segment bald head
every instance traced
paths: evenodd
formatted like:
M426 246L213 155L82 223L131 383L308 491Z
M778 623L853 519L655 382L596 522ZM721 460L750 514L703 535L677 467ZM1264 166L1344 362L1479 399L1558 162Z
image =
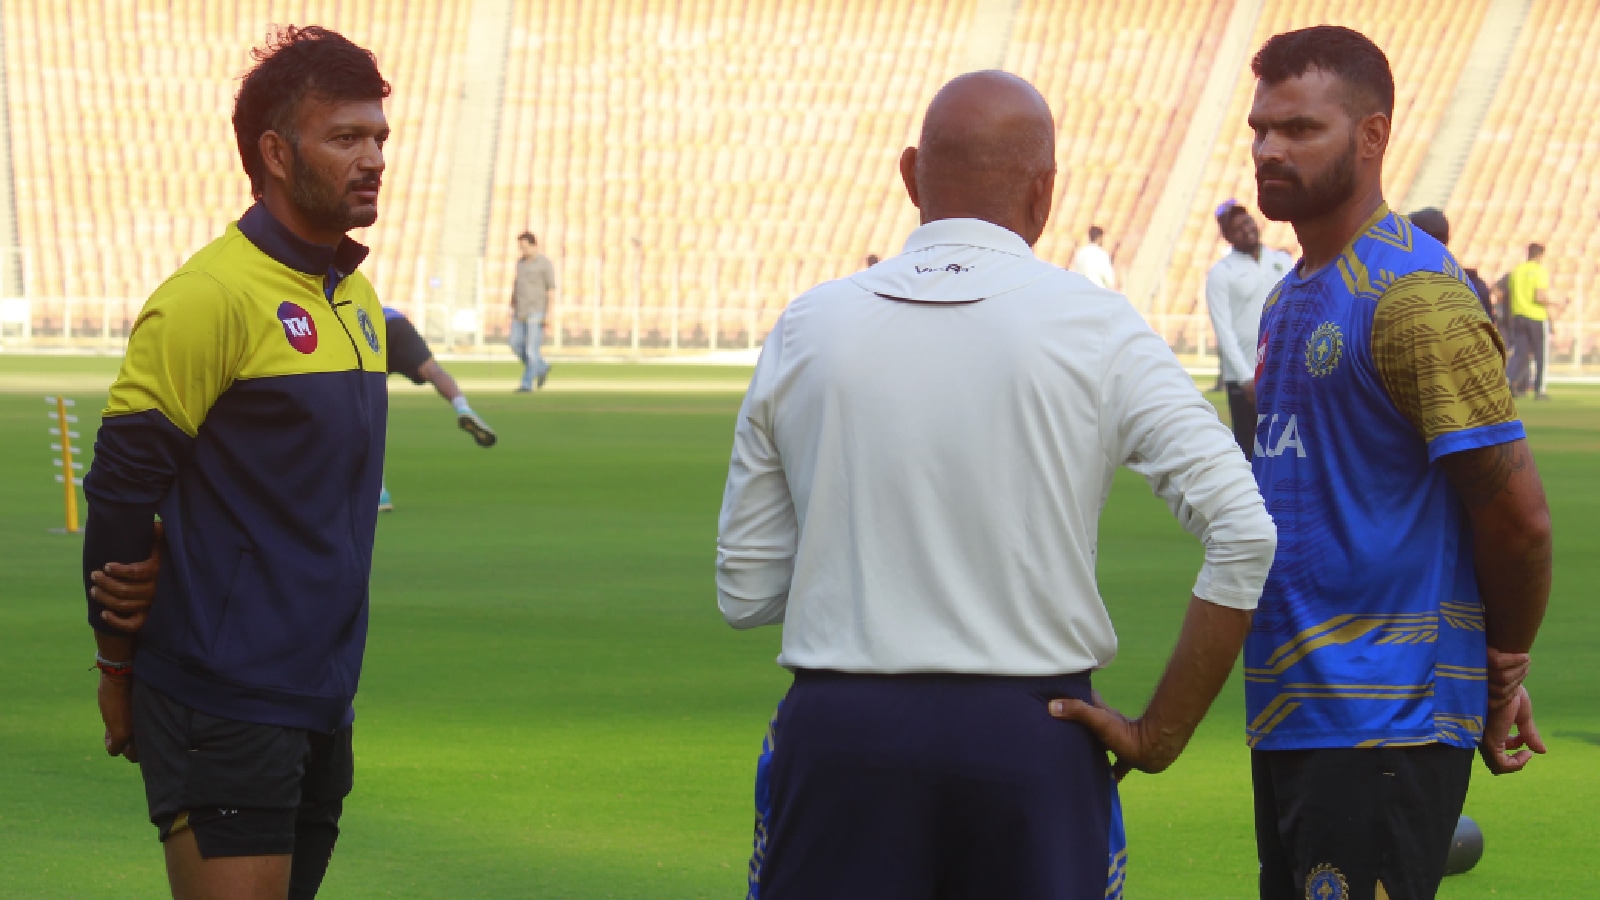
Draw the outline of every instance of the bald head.
M922 222L962 217L983 219L1016 232L1032 245L1042 231L1051 209L1055 168L1055 126L1046 101L1029 82L1005 72L985 71L962 75L946 84L934 97L925 115L918 148L907 148L901 159L901 173L913 202L922 211Z

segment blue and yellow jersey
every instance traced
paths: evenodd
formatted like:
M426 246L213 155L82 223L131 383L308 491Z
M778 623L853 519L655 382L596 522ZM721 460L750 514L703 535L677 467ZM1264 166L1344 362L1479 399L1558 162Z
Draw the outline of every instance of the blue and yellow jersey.
M85 488L90 508L85 547L85 573L110 561L134 561L148 556L154 514L165 524L167 548L152 610L140 638L134 669L139 678L195 710L237 720L329 731L350 722L366 634L370 567L383 459L387 403L382 309L369 282L355 270L367 250L349 239L334 249L298 239L258 204L182 266L151 295L134 324L123 364L109 396ZM100 629L99 606L90 601L90 623Z
M1457 262L1438 242L1382 207L1335 262L1306 279L1294 270L1269 294L1261 323L1257 377L1258 419L1253 471L1280 534L1277 554L1245 648L1248 743L1262 750L1425 744L1477 745L1486 709L1485 635L1468 522L1438 460L1448 454L1515 441L1525 436L1505 381L1503 344Z

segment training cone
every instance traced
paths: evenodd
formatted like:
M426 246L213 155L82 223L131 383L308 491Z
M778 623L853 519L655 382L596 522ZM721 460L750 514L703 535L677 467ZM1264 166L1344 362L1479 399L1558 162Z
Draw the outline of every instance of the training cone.
M1465 873L1474 867L1482 857L1484 844L1482 831L1472 819L1464 815L1460 817L1452 839L1446 865L1445 875L1452 875Z

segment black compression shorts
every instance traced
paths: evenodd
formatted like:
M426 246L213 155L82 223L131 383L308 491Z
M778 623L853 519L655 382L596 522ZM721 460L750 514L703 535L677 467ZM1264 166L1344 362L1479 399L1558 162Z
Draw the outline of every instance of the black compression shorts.
M195 710L137 681L133 699L134 730L151 819L163 841L187 828L193 831L202 858L290 854L297 852L297 837L303 832L331 829L336 836L343 801L353 784L353 752L350 727L331 734L217 718Z

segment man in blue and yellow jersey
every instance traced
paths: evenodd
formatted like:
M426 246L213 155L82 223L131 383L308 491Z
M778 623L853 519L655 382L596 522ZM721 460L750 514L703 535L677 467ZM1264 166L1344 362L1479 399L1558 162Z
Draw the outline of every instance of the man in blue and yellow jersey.
M375 222L388 128L382 106L390 91L369 52L326 29L289 27L253 54L257 63L242 79L233 118L239 149L257 203L156 289L140 313L108 402L85 487L89 510L84 556L85 586L110 563L144 559L159 515L166 537L155 601L141 630L131 636L103 618L100 599L89 595L89 622L96 630L107 750L140 763L151 819L159 829L173 896L310 897L316 893L337 837L342 802L352 785L351 723L367 628L368 586L384 448L387 395L382 306L358 266L368 252L345 232Z
M1442 245L1387 208L1381 192L1382 163L1390 134L1395 89L1387 58L1368 38L1343 27L1320 26L1269 38L1251 63L1258 82L1249 118L1261 210L1270 219L1292 223L1305 254L1266 300L1259 341L1254 472L1281 538L1244 653L1262 898L1373 898L1381 887L1394 899L1434 897L1467 790L1475 747L1495 774L1520 769L1540 745L1522 679L1548 596L1551 575L1550 526L1543 490L1504 378L1504 346L1456 261Z

